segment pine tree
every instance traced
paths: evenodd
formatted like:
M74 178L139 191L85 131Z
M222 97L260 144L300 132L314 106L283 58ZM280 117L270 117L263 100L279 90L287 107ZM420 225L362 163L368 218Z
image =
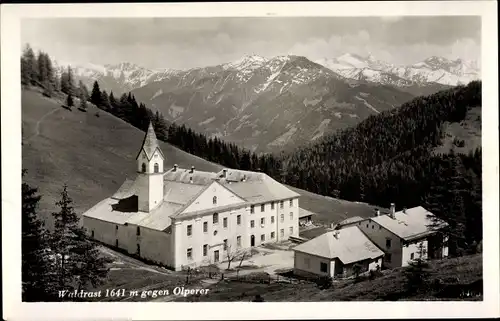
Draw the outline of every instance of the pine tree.
M101 93L98 82L96 80L93 85L92 93L91 94L90 98L90 102L98 107L101 106Z
M71 93L67 95L66 104L69 107L75 106L74 105L73 99Z
M86 110L87 106L87 98L84 92L80 90L80 98L79 96L80 102L80 106L79 108L83 110Z
M427 254L423 244L423 242L421 242L418 247L418 257L407 264L410 264L406 268L404 272L406 279L406 285L408 293L414 293L420 290L425 290L428 284L428 280L430 273L429 264L424 260Z
M50 284L51 268L52 268L48 250L48 235L41 220L37 216L37 206L42 196L37 195L37 189L30 186L26 183L22 183L22 241L21 245L22 255L22 300L30 302L37 301L49 301L54 299ZM22 176L27 172L23 169Z
M101 93L100 106L98 106L104 110L109 111L111 110L111 106L109 101L109 97L105 89Z
M84 289L90 285L97 286L107 274L106 264L110 262L107 258L100 255L96 244L86 238L84 228L79 225L79 220L72 206L72 200L68 194L66 185L64 185L61 194L61 200L55 204L60 208L60 212L54 212L55 226L51 241L51 249L54 255L57 259L56 266L56 272L58 285L61 289L70 290L75 290Z
M34 52L30 45L26 44L21 60L21 76L22 82L28 85L35 85L38 79L38 65L36 57Z

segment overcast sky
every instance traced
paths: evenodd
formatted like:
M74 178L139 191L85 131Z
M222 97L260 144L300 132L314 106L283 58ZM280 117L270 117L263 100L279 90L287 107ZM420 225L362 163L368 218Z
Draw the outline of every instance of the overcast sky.
M100 64L129 62L150 68L170 68L181 69L218 64L236 60L246 54L255 54L267 57L292 54L305 56L312 60L337 56L347 52L362 55L372 54L379 59L398 64L415 63L433 55L454 59L480 60L480 36L481 24L480 17L439 16L435 17L393 17L381 18L359 17L297 18L123 18L100 19L76 18L66 19L61 18L22 20L22 44L29 43L36 49L42 49L58 60L71 63L91 63Z

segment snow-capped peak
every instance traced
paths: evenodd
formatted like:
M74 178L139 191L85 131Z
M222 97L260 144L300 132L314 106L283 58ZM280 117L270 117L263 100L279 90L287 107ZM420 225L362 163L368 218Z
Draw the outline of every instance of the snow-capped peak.
M256 69L260 67L266 63L267 59L261 56L256 55L252 54L253 55L246 55L235 61L229 63L223 64L224 69L229 69L229 68L241 70L244 69Z

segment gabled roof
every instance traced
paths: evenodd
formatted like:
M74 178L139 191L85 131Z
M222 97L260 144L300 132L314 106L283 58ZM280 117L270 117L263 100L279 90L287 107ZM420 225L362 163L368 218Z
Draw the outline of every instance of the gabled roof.
M337 237L334 236L334 231L325 233L311 240L297 246L293 250L330 259L338 258L343 264L348 264L368 259L374 259L383 256L384 254L376 245L372 243L362 231L357 226L353 226L337 231Z
M359 216L355 216L353 217L347 218L336 224L336 226L341 227L341 226L350 224L355 223L369 219L367 218L363 218Z
M405 212L401 211L396 212L394 219L388 215L383 215L372 217L372 220L399 237L406 240L417 237L426 235L434 232L434 230L428 226L433 223L429 216L434 216L433 214L421 206L420 206L409 209L406 209Z
M141 147L137 156L136 157L136 161L140 155L142 151L144 151L148 160L151 160L156 150L160 150L159 151L164 159L164 156L159 146L155 133L152 123L150 122Z
M302 208L299 208L299 218L308 217L306 216L316 215L316 213L312 212Z
M190 169L177 168L176 170L172 169L164 173L164 178L165 182L169 181L181 183L186 183L198 185L209 185L214 181L216 177L216 173L194 170L192 174Z

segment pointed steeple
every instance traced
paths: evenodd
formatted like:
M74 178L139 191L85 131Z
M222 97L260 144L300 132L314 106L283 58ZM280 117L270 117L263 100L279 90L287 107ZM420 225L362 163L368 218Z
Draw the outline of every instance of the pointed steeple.
M145 153L148 160L151 160L153 156L156 149L158 149L162 155L163 157L163 154L160 149L152 123L153 122L150 122L140 150L136 158L137 159L140 155L143 149Z

